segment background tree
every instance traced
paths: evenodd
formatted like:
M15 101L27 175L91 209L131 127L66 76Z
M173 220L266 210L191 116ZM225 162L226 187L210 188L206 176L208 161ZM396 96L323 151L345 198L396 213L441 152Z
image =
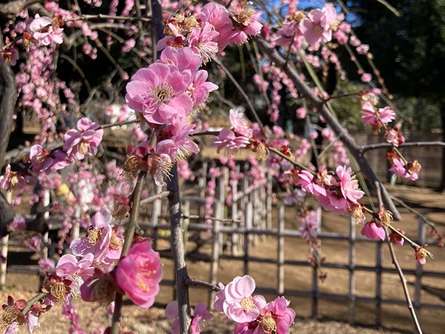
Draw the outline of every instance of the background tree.
M394 0L390 2L399 12L401 16L395 17L394 14L377 1L371 1L353 0L348 2L350 8L356 15L356 31L361 40L365 40L370 44L374 59L384 78L391 93L402 98L398 103L401 117L405 120L405 126L409 127L414 131L429 131L435 127L442 126L442 135L445 139L445 98L443 81L445 71L445 0ZM441 190L445 190L445 152L443 156Z

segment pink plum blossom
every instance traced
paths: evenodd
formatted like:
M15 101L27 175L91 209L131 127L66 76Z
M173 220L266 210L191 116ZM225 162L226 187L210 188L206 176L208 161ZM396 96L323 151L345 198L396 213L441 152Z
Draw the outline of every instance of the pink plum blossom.
M406 163L400 158L395 158L391 160L391 166L390 171L396 175L403 178L407 179L411 181L415 181L419 178L419 174L421 170L421 166L416 159L414 162L404 164Z
M240 324L237 324L235 328L234 334L270 334L274 333L279 334L288 334L295 318L295 313L289 306L290 302L283 297L277 297L276 299L266 305L263 306L260 316L252 322Z
M171 159L173 161L177 159L183 159L191 155L199 152L199 148L197 144L193 141L189 135L192 134L193 126L182 120L180 118L172 124L164 128L161 132L159 138L160 140L156 146L156 152L160 154L167 154Z
M93 254L94 260L94 266L105 272L110 272L113 268L115 263L119 260L122 247L122 241L112 228L111 223L112 215L105 209L103 209L94 215L91 224L87 230L87 236L72 242L70 248L75 256L84 257L88 254Z
M193 101L186 91L192 82L192 77L190 72L180 72L177 66L157 62L145 68L140 69L135 73L126 87L126 101L129 107L142 114L146 121L152 124L167 124L178 115L184 116L188 115L192 111Z
M69 158L73 158L79 160L83 160L87 154L94 155L96 154L100 143L101 143L103 135L103 129L100 128L97 123L90 121L88 118L84 117L77 122L77 129L71 129L66 132L64 136L64 150Z
M59 277L69 277L73 275L77 275L83 278L86 278L93 275L94 271L92 264L95 256L91 253L87 253L80 261L74 256L70 254L66 254L61 257L58 262L56 266L56 272Z
M310 172L306 170L299 171L297 185L299 185L304 191L314 195L326 196L327 194L326 189L322 186L314 182L314 175Z
M319 231L320 225L320 217L316 210L309 210L311 211L306 212L300 217L301 219L301 225L299 230L305 240L308 240L316 238Z
M250 127L248 122L245 118L243 113L241 109L231 109L229 119L230 117L231 128L230 130L226 129L222 130L215 140L215 143L219 149L224 148L233 149L237 149L245 147L249 144L251 139L253 135L253 131Z
M300 119L304 119L305 118L307 113L305 108L303 107L301 107L296 110L296 117Z
M61 149L56 149L49 152L39 144L31 146L29 158L30 158L32 171L36 173L55 171L62 169L66 167L70 164L67 154Z
M19 184L23 182L24 180L23 176L19 175L16 171L12 171L11 166L12 165L8 164L5 169L4 175L0 176L0 189L7 190L5 191L10 190L17 186Z
M225 287L223 283L218 283L218 286L219 290L215 295L215 297L213 303L213 308L218 312L223 312L224 310L225 291Z
M292 51L296 51L301 48L304 40L302 22L300 18L296 17L296 18L287 19L277 32L277 36L274 41L275 44L281 46L285 48L289 48L290 47Z
M351 203L358 204L358 200L362 198L365 193L359 189L358 182L355 177L352 176L352 171L350 167L338 166L336 170L336 174L339 180L340 189L342 194L344 198L351 202Z
M362 106L362 119L365 123L370 125L374 127L380 127L384 124L387 124L391 122L395 119L395 113L390 107L380 108L377 111L371 103L365 102Z
M236 4L230 9L231 17L235 22L233 31L230 37L231 42L239 45L247 42L249 37L257 36L261 31L262 25L259 20L261 16L261 12L257 12L253 9L246 5Z
M373 240L385 240L386 235L385 230L381 225L373 221L371 221L366 223L363 227L361 231L361 234L366 237Z
M118 264L115 273L115 280L120 289L136 304L144 308L148 308L153 305L155 298L159 292L159 286L162 276L162 270L159 253L154 251L149 241L146 240L137 242L132 246L128 254Z
M227 284L224 290L224 298L223 309L226 316L230 319L238 323L243 323L255 320L259 315L262 308L266 303L263 297L258 295L252 296L255 289L255 282L253 278L247 275L242 277L238 276L234 278L231 282Z
M332 38L332 28L336 21L336 16L337 18L335 7L331 4L325 6L322 10L318 9L311 10L308 14L303 23L302 27L304 36L308 44L313 47L317 46L321 42L329 42Z
M202 322L209 320L213 317L211 315L208 311L206 305L202 304L197 304L194 309L189 329L189 334L200 334L202 329ZM177 301L171 301L166 307L165 313L167 318L171 324L171 328L170 333L173 334L179 334L180 330L178 310L178 305Z
M231 42L230 40L232 35L233 25L227 9L223 6L214 2L210 2L204 5L200 13L199 18L203 23L208 23L212 25L219 34L216 39L216 41L218 44L218 48L220 52Z
M32 34L32 37L36 40L41 44L47 46L52 43L61 44L63 43L63 29L54 24L52 19L48 17L41 17L36 13L34 20L30 23L29 28Z
M361 76L361 81L365 83L367 83L371 82L372 79L372 75L369 73L363 73Z
M205 64L216 56L219 50L217 40L220 33L216 31L214 26L205 21L201 28L193 28L188 39L189 45L194 51L200 55Z

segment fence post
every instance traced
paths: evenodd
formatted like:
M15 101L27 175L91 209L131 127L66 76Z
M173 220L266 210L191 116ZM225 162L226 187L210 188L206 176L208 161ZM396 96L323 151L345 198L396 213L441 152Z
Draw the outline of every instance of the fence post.
M159 216L161 215L162 209L162 199L159 198L154 200L152 209L151 220L151 226L153 227L152 231L153 245L154 249L157 249L158 235L158 231L157 226L159 223ZM159 194L162 190L162 186L160 186L156 185L156 194Z
M190 222L190 201L186 200L185 200L183 204L183 216L184 214L183 221L183 235L184 245L185 249L187 247L188 237L188 230Z
M266 225L268 229L272 229L272 189L272 175L269 173L267 173L266 194Z
M415 287L414 300L413 302L414 306L418 311L419 316L420 316L421 306L421 299L422 281L423 267L420 263L416 263L416 270L415 277L416 275L415 283ZM420 245L423 245L425 242L425 225L423 221L424 220L418 219L418 240Z
M211 260L210 277L210 281L213 285L217 285L218 267L219 260L220 242L219 234L220 220L213 220L212 229L212 249ZM208 305L209 309L212 306L212 302L214 298L214 291L209 291L208 298Z
M278 211L278 216L277 239L277 295L283 295L285 290L284 283L284 256L285 258L284 249L284 239L282 235L285 225L285 206L281 202Z
M253 210L251 201L247 201L246 205L245 218L245 224L244 229L245 227L244 236L244 260L243 258L244 266L244 273L245 275L249 274L248 261L249 263L249 248L250 238L249 236L250 230L252 226L252 212Z
M208 162L203 160L201 172L199 177L198 182L200 198L206 199L207 172L208 170ZM205 205L200 205L199 208L199 213L200 217L204 217L206 214L205 209Z
M241 223L235 222L239 219L238 214L238 201L234 201L237 195L238 191L238 180L235 178L231 181L232 191L231 215L231 217L232 221L233 220L232 224L234 228L239 228ZM232 233L230 237L231 239L231 254L234 255L239 255L239 235L236 233Z
M1 250L1 254L0 275L0 288L3 290L6 284L7 265L8 247L9 238L9 234L8 234L3 237L2 237L0 242Z
M42 253L41 255L42 259L47 259L48 257L49 241L50 243L49 236L49 231L48 233L49 227L49 211L47 210L44 214L43 216L45 221L45 223L48 228L44 234L42 239L43 243ZM50 198L50 192L49 190L45 190L43 196L43 205L47 208L50 204L51 199Z
M376 277L375 290L376 288L375 297L375 309L376 307L375 316L375 325L380 327L382 323L382 304L381 302L382 298L381 294L382 286L382 242L378 241L376 244Z
M1 258L0 267L0 289L2 290L4 289L6 285L7 267L8 247L9 239L9 234L6 234L5 236L0 239L0 254ZM6 194L6 202L11 203L12 198L12 194L10 190Z
M355 322L355 304L356 300L355 291L355 267L356 253L355 249L356 231L356 223L352 217L351 217L349 221L349 234L348 247L349 245L348 254L348 269L349 273L348 284L349 309L349 323L354 324Z
M248 197L250 202L252 203L252 228L257 228L258 222L258 204L257 189L253 189L255 190L252 190ZM257 242L258 238L258 234L254 234L251 238L251 239L253 246L255 246ZM252 186L254 186L254 183L252 183Z

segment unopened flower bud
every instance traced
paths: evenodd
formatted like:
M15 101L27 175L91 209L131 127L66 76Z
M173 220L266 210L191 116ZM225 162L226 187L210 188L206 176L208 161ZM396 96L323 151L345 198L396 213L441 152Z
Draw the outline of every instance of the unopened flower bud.
M128 156L124 164L123 168L126 173L131 176L135 177L140 170L144 168L144 164L141 158L135 155L131 155L129 156Z
M383 208L382 207L379 211L378 215L380 220L381 224L386 225L390 225L393 219L392 216L391 212Z
M426 259L428 255L428 253L426 249L422 247L418 247L415 251L415 255L416 259L417 262L422 265L426 264Z
M391 242L396 245L403 246L404 242L404 239L400 234L403 234L405 233L403 231L398 229L398 231L401 233L397 233L393 231L392 230L389 236Z

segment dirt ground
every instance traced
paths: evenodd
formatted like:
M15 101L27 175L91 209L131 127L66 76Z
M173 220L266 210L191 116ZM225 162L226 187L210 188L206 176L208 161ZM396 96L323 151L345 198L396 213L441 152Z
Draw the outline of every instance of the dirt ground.
M382 323L385 330L377 330L361 327L353 327L336 321L346 321L348 317L348 304L321 300L319 304L320 321L305 320L310 316L311 308L310 300L306 298L289 298L298 318L292 332L304 334L330 333L343 334L362 333L366 334L385 333L412 332L411 322L406 306L383 306ZM423 212L435 223L441 231L445 232L445 195L441 195L425 189L405 187L397 187L392 193L410 203ZM155 308L145 311L129 305L124 308L123 323L126 329L136 333L168 333L168 325L160 308ZM7 278L7 288L0 294L1 300L6 300L6 295L10 294L17 298L24 297L30 298L38 283L37 276L20 274L9 274ZM285 266L285 285L286 289L310 290L312 270L308 267ZM337 269L323 269L327 274L326 280L319 283L321 292L332 293L347 293L348 271ZM438 304L445 303L445 279L423 277L422 302ZM423 309L420 313L420 319L426 334L445 334L445 310ZM79 307L83 325L90 331L106 324L108 319L104 311L98 305L83 303ZM250 263L248 272L257 280L257 287L276 288L276 265ZM327 262L347 264L348 259L348 247L346 242L323 240L322 250ZM67 333L67 322L62 319L57 309L43 316L41 329L36 333L46 333L50 334ZM356 277L356 295L374 298L376 276L374 272L357 272ZM382 277L382 298L404 299L398 275L385 273ZM307 259L308 250L305 242L299 239L285 239L285 259L302 260ZM348 218L329 213L324 215L322 231L348 233ZM220 260L218 278L221 282L228 282L234 276L243 272L243 262L237 261ZM259 241L251 250L253 256L273 259L276 255L276 240L271 236ZM357 265L375 265L375 243L357 243ZM365 325L373 325L375 316L375 309L372 303L357 303L356 321ZM445 248L430 247L435 257L424 266L424 270L445 272ZM398 224L409 236L417 236L416 216L402 209L402 220ZM190 275L194 278L208 280L209 264L199 261L189 262ZM409 247L397 248L399 260L403 268L416 269L412 251ZM217 317L207 324L205 333L231 333L229 324L225 323L223 319ZM193 288L190 294L192 303L207 302L207 292ZM172 298L172 288L163 286L157 300L161 304L168 303ZM286 228L297 228L296 213L289 210L286 215ZM172 279L172 262L163 259L165 278ZM384 266L392 267L388 251L384 245ZM412 293L415 276L406 275ZM168 244L160 242L159 249L168 249ZM275 296L266 296L269 300Z

